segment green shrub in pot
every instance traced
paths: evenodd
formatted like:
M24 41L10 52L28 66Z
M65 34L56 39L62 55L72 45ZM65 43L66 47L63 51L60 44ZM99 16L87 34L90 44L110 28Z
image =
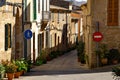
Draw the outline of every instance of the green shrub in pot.
M5 68L1 63L0 66L0 80L2 80L4 77L5 72Z

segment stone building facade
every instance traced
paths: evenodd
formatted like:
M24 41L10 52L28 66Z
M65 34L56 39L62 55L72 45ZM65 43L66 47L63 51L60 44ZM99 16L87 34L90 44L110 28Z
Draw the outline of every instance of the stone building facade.
M24 24L24 31L29 29L30 30L31 30L33 34L32 33L32 38L30 39L24 39L24 56L26 59L30 59L33 60L34 63L36 59L40 54L40 52L42 48L45 48L44 43L44 30L48 23L50 17L49 16L49 12L50 14L49 9L50 9L49 0L23 0L25 1L24 4L24 22L23 20Z
M87 4L82 5L81 8L83 11L83 33L84 31L83 36L84 36L83 39L85 43L85 51L88 56L89 56L89 60L88 64L90 68L95 67L97 67L98 61L97 62L97 57L95 53L95 51L99 45L104 43L105 44L107 45L108 49L112 49L113 48L118 49L120 50L120 22L119 18L120 20L120 1L118 0L103 0L105 1L99 0L88 0L87 3ZM93 33L95 32L98 31L102 33L103 37L102 41L98 42L93 41ZM115 5L117 6L114 6Z
M75 11L71 12L71 31L72 29L71 33L72 37L71 35L72 41L75 41L72 43L75 43L79 41L80 41L81 37L80 39L80 28L81 24L80 26L81 22L81 17L82 19L81 14L80 10L77 11L73 12Z
M21 14L22 9L21 8L21 4L18 5L17 3L22 3L22 0L16 0L18 1L14 0L9 1L11 0L1 0L0 5L0 19L1 17L0 22L0 27L1 25L0 29L1 33L0 40L0 61L3 60L11 60L11 58L12 55L15 56L16 51L15 50L16 47L14 46L18 46L14 44L16 43L14 42L17 42L21 44L22 40L21 37L22 35L21 36L22 31L22 27L21 24L22 26L21 16L22 12ZM20 50L19 49L17 54L21 54L22 52L22 47L23 46L19 45L18 44ZM14 29L19 29L20 34L19 32L18 35L15 34L16 30ZM15 38L17 37L19 40L16 41ZM19 24L18 25L17 20L19 20ZM17 18L15 17L19 17L19 19ZM12 57L14 59L15 57ZM17 16L15 15L18 14ZM20 40L21 39L21 42Z
M68 40L68 28L69 30L68 26L70 26L70 15L69 6L69 2L61 0L51 0L50 3L50 15L51 17L48 23L45 28L46 29L43 29L40 40L42 42L38 43L40 45L39 50L40 51L43 49L48 49L51 50L47 52L51 53L49 52L52 51L57 51L55 50L62 51L63 51L67 49L68 42L67 38ZM57 4L62 3L62 6ZM63 47L64 45L64 49Z
M4 59L5 60L17 59L22 58L29 58L35 62L35 61L42 49L44 49L48 48L51 50L55 50L64 51L68 49L71 45L76 43L77 39L80 39L80 16L79 12L76 12L69 9L70 5L70 3L66 1L60 0L51 0L50 5L50 7L49 6L48 2L50 0L39 0L40 2L37 0L24 0L24 2L21 1L23 0L6 0L5 4L0 4L0 19L1 17L0 23L1 29L0 27L1 33L0 39L1 37L0 44L0 60ZM47 1L47 2L44 3L48 5L47 6L47 8L45 8L49 13L49 7L51 12L51 18L48 23L48 21L43 21L43 17L44 15L40 13L44 13L42 12L43 8L42 2ZM32 33L32 38L27 40L24 36L24 31L28 29L31 30L33 34ZM22 5L23 2L24 5ZM23 13L22 11L23 9Z
M46 27L47 30L48 27L49 31L46 30L46 32L47 32L50 34L45 36L48 36L48 39L45 39L46 37L44 38L46 43L47 41L49 44L49 48L54 50L63 51L67 50L69 48L73 46L71 45L75 46L74 45L78 40L79 38L80 40L80 19L81 17L79 12L75 11L73 11L70 9L71 3L67 2L68 1L58 0L51 0L50 5L51 16L51 20L49 21L49 25L47 26ZM47 49L47 45L45 42L46 47Z

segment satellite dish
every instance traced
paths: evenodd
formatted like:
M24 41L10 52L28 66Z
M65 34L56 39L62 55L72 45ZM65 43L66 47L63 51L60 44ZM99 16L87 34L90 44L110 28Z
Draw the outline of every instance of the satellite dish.
M6 1L7 0L0 0L0 7L4 5Z

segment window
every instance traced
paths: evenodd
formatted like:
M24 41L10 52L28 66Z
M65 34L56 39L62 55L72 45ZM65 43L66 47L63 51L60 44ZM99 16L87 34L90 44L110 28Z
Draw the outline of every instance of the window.
M27 21L27 0L24 0L24 7L25 5L24 9L25 7L24 12L25 12L24 15L24 20Z
M59 43L59 35L58 37L58 51L60 47L59 46L60 46Z
M64 21L64 13L61 13L60 18L63 18L60 20Z
M36 0L33 0L33 20L36 20L37 16L37 14L36 11L37 13L36 8Z
M44 0L42 0L42 11L44 11L44 7L45 3L44 5Z
M51 21L54 22L54 14L55 13L51 12Z
M40 0L38 0L38 13L40 13Z
M54 36L55 41L55 45L56 47L56 42L57 34L55 32L55 38Z
M7 23L6 25L5 23L5 51L7 51L9 47L10 49L11 47L11 24Z
M57 20L59 24L60 20L60 12L58 10L58 20Z
M50 42L51 40L50 44L51 42L50 47L51 49L53 45L52 44L52 35L50 35L50 40L51 38Z
M49 33L50 32L46 31L46 48L50 47L49 46Z
M44 33L40 34L43 36L41 36L42 40L42 50L44 47Z
M118 5L119 1L118 3L119 0L108 0L108 8L107 21L107 25L110 26L118 26Z
M41 35L39 33L38 36L38 55L41 51L41 46L40 43L41 45L40 41L42 41L40 39Z

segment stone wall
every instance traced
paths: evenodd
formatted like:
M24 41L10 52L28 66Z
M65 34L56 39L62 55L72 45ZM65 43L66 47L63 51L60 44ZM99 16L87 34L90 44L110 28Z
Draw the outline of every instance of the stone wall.
M80 25L81 23L80 23L81 21L80 20L81 19L81 13L72 12L71 14L72 19L76 19L78 24L78 35L77 36L78 36L78 41L80 41ZM72 26L72 28L74 27ZM74 31L72 31L73 33ZM72 22L71 22L72 25ZM73 29L72 29L73 30Z
M93 24L92 22L93 28L93 33L95 30L96 24L95 26L96 22L99 22L99 30L103 35L103 40L99 43L103 43L107 44L109 49L112 48L118 48L119 50L120 44L120 25L119 27L120 24L117 26L107 26L107 2L109 1L105 0L104 2L100 0L94 0L94 4L92 4L96 7L93 8L94 13L93 11ZM120 17L120 12L119 15ZM120 18L119 21L120 22ZM119 3L120 5L120 2Z
M108 49L115 48L120 50L120 26L119 26L120 24L117 26L107 26L107 4L108 0L103 0L105 1L99 0L88 0L88 2L86 8L85 7L81 7L84 8L83 11L83 26L84 34L84 38L83 38L85 42L85 51L86 53L89 57L89 67L96 67L98 62L97 63L97 58L95 52L96 48L97 50L97 45L95 41L93 41L93 37L92 37L94 32L97 30L97 23L99 23L99 31L103 34L103 38L102 41L98 42L98 45L102 43L105 43L108 47ZM120 5L120 0L119 2L119 7ZM120 23L120 19L119 18L119 23ZM120 17L120 13L119 11L119 15ZM120 9L119 10L120 12Z
M50 48L54 48L52 49L55 50L53 49L58 50L56 49L61 50L67 49L65 48L68 46L63 45L63 42L65 42L66 45L67 39L66 41L63 41L62 37L63 39L63 35L65 35L63 30L66 23L68 23L70 27L70 22L69 18L70 20L70 16L69 12L67 12L64 10L59 10L56 8L56 10L51 9L51 13L54 14L54 18L53 16L50 22L49 21L50 25ZM55 43L55 33L56 35L56 46ZM58 11L60 12L59 14L59 18L58 15ZM66 17L67 15L67 19L66 21ZM68 26L67 29L69 28ZM58 39L59 36L59 41ZM64 48L62 47L64 46ZM66 36L67 38L67 35Z
M15 37L13 36L15 36L14 32L15 20L15 16L13 16L13 6L7 5L8 6L4 5L0 7L0 29L1 33L0 36L1 34L0 39L0 61L3 60L11 60L11 56L12 54L14 59L15 48L14 45L15 47L14 43L15 41ZM11 24L11 41L12 41L11 43L12 45L10 49L9 47L7 51L5 51L5 24L7 24L7 23ZM15 1L16 0L12 0L11 2L8 0L5 1L7 2L14 3ZM22 0L17 0L17 2L21 3ZM21 11L20 14L21 16Z

